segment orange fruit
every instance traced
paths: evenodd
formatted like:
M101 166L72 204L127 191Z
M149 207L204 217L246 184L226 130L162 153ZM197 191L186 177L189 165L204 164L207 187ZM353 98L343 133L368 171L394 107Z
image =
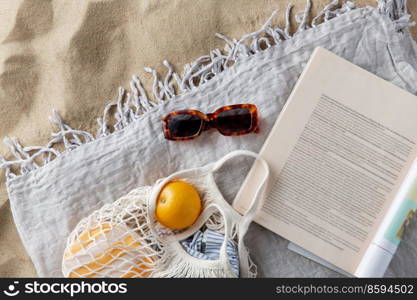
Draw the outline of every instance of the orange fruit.
M156 210L156 219L164 226L173 230L179 230L184 229L194 224L201 212L202 206L202 202L198 192L191 184L181 181L173 181L166 184L162 189L157 199Z

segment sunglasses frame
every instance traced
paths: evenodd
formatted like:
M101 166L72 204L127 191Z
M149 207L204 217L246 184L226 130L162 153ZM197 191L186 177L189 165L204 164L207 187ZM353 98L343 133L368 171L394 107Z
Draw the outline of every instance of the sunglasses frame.
M196 110L181 110L172 112L168 114L162 118L164 135L166 139L174 141L180 141L191 140L196 138L201 135L203 131L213 128L217 129L219 133L225 136L235 136L244 135L250 133L256 133L259 131L258 124L258 112L257 107L253 104L235 104L221 107L217 109L214 113L205 114L200 111ZM243 109L248 109L251 116L251 125L249 129L241 131L233 132L223 132L215 126L215 121L219 114L223 112L235 109ZM169 129L168 124L171 117L183 114L194 115L198 117L202 120L201 125L198 131L195 135L187 137L174 137Z

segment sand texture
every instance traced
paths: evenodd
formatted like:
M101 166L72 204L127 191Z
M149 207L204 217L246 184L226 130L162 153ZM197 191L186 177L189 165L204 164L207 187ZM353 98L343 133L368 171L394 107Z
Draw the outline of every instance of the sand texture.
M0 4L0 92L0 137L15 136L25 145L45 145L50 138L51 126L47 118L55 107L64 119L74 128L96 133L96 118L100 115L106 103L117 97L117 87L121 85L126 87L133 74L138 74L149 87L152 77L142 69L146 66L151 66L164 75L166 70L162 63L165 58L173 63L177 70L182 70L183 65L216 48L223 48L224 41L215 37L214 33L219 32L234 38L240 38L243 34L257 30L275 9L281 12L274 22L283 25L285 7L291 2L296 5L294 12L304 9L305 0L209 0L87 0L81 1L59 0L2 0ZM13 222L5 188L3 171L0 172L0 277L37 276L21 242ZM321 9L329 0L314 0L313 13ZM409 1L410 11L417 16L417 1ZM375 4L375 0L357 0L358 5ZM0 154L8 153L7 148L1 143ZM413 34L417 37L417 30L413 29Z

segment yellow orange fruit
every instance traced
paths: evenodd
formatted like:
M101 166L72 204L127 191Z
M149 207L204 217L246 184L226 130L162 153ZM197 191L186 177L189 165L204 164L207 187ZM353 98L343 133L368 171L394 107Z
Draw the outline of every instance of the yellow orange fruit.
M97 242L100 239L106 238L106 235L111 234L113 228L108 224L103 224L90 230L87 230L79 235L77 241L72 244L64 255L64 259L70 259L78 254L83 248L88 252L94 252L98 250L99 254L94 255L94 258L87 262L82 266L75 268L69 275L70 278L85 278L102 277L101 271L106 268L113 266L117 268L119 258L125 255L127 251L136 250L142 245L135 240L131 234L126 235L125 237L118 241L114 241L111 246L100 250L96 248ZM121 277L147 277L151 274L148 270L147 263L152 263L151 258L145 256L137 258L139 259L129 267Z
M202 202L198 192L191 184L181 181L172 181L165 185L158 196L156 206L156 219L164 226L173 230L179 230L184 229L192 225L197 219L201 212L202 206Z

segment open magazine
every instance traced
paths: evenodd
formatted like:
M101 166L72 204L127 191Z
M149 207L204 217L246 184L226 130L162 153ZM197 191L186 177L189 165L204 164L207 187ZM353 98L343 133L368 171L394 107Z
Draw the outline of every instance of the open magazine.
M406 229L406 225L417 209L417 97L372 74L324 49L318 47L314 52L277 120L260 153L270 166L272 175L266 193L266 199L262 209L254 221L292 242L291 249L343 272L359 277L382 277ZM234 202L237 210L244 213L253 196L262 176L263 169L255 162Z

